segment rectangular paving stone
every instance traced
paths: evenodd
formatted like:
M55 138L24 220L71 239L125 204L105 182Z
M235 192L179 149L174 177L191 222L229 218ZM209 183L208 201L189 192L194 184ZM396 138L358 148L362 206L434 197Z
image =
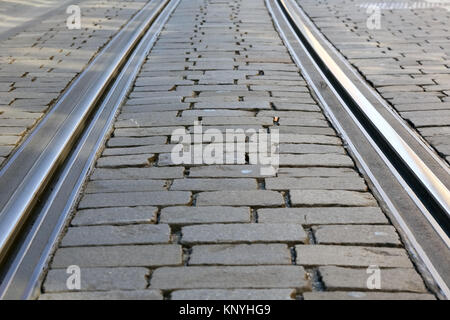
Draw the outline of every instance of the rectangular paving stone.
M160 145L151 145L131 147L127 147L107 148L103 151L103 156L120 156L141 155L151 155L155 153L168 152L172 152L173 145L164 144Z
M231 288L297 288L301 289L309 287L309 283L305 278L305 270L300 266L231 266L217 267L213 266L205 267L169 267L159 268L154 271L150 283L150 288L167 290L178 289L185 289L216 288L226 289Z
M256 179L194 179L191 178L187 179L175 179L170 187L170 190L177 191L207 191L230 190L248 190L257 189L257 183Z
M126 155L116 156L100 157L97 161L96 166L99 167L108 168L131 167L135 166L136 167L141 167L149 165L151 160L154 156L154 154L142 154L138 155Z
M110 169L103 169L101 168L95 169L91 177L92 180L113 180L122 179L129 180L135 179L139 180L146 179L159 179L182 178L183 176L184 168L180 167L165 168L152 167L148 168L132 168Z
M250 242L306 242L307 236L301 225L277 223L278 224L267 224L249 223L247 224L220 224L200 225L184 226L181 231L182 234L181 243L227 243Z
M154 136L152 137L134 138L118 137L114 137L108 140L107 145L109 147L120 147L141 146L157 144L164 144L167 142L167 138L162 136Z
M54 269L59 268L66 268L71 265L77 265L81 267L145 267L171 265L180 265L182 262L182 250L180 245L131 245L129 246L108 246L86 247L72 247L62 248L57 251L53 259L51 267Z
M126 290L142 290L147 288L147 278L149 274L149 270L145 268L80 268L81 290L86 291ZM70 274L66 273L66 269L51 269L48 273L43 286L44 293L65 292L70 291L67 287L66 282Z
M90 208L113 207L143 206L154 205L167 205L188 204L191 200L191 193L182 191L150 191L146 192L134 192L112 193L103 193L85 194L78 207L80 209Z
M398 248L365 247L359 246L316 245L296 245L297 259L297 264L301 265L310 266L315 265L319 266L330 265L342 266L363 267L367 267L370 265L376 265L380 267L390 267L411 268L412 264L405 250Z
M237 207L215 206L193 207L168 207L161 209L160 222L170 224L183 224L227 223L250 222L250 208L246 207Z
M141 191L139 192L150 191L161 191L165 190L166 182L165 180L92 180L88 182L84 193L96 193L119 192L134 192Z
M387 224L388 220L379 208L375 207L318 207L314 208L272 208L266 209L262 208L257 210L258 218L258 223L297 223L305 225L328 224Z
M197 245L192 248L192 252L189 261L189 265L273 265L291 264L291 254L286 244L240 244L238 245Z
M127 291L123 291L96 291L74 292L48 293L43 294L39 296L39 300L163 300L163 296L160 290L135 290Z
M431 294L429 294L402 292L398 292L394 293L388 292L371 292L349 291L337 291L333 292L305 292L303 295L305 300L433 300L437 299Z
M342 167L354 167L354 163L350 157L346 155L336 154L279 154L279 164L282 166L309 166Z
M278 169L278 177L359 177L358 173L352 168L341 168L319 167L312 167L296 168L282 167Z
M342 141L338 138L324 135L299 134L290 133L281 133L280 136L280 143L308 143L321 144L338 145L338 146L342 145Z
M261 166L255 165L211 165L207 166L202 166L190 168L189 177L204 178L210 177L215 178L223 177L236 178L240 178L247 177L252 178L267 177L261 173Z
M103 225L112 224L116 225L123 224L151 223L155 223L157 219L157 207L141 206L137 207L117 207L96 209L78 210L71 223L72 226L95 225Z
M307 189L313 189L326 190L330 189L341 190L347 190L366 191L367 188L363 179L358 177L351 178L343 177L331 177L323 178L319 177L309 178L284 178L279 177L277 178L269 178L265 179L265 185L266 189L270 190Z
M172 292L171 296L171 300L292 300L295 295L295 289L231 289L227 290L219 289L194 289L192 290L177 290Z
M327 290L368 290L367 282L369 277L372 273L368 272L368 269L364 268L346 268L331 266L327 266L325 267L319 267L319 272ZM411 268L402 268L386 269L380 269L380 286L379 290L386 291L393 291L416 292L426 293L427 290L421 278L415 269Z
M350 225L342 225L340 226L319 226L313 228L317 243L322 244L368 244L389 245L393 245L397 246L401 245L400 239L393 226Z
M314 205L329 206L377 206L377 202L370 193L341 190L290 190L291 201L293 205L314 206Z
M224 191L202 192L197 195L197 206L223 205L240 206L242 205L247 206L280 206L284 204L282 194L274 191L258 190L256 191Z
M114 226L97 226L75 227L69 228L61 243L61 247L66 247L96 245L111 245L140 244L167 243L170 239L170 229L168 225L162 224L155 225L145 224L140 225Z

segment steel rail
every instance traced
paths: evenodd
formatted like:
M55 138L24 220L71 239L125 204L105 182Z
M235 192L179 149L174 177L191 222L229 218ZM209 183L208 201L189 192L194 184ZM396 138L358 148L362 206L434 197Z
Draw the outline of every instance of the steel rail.
M72 146L105 90L126 62L127 58L153 22L171 0L152 0L141 9L119 32L95 58L66 91L55 105L13 155L0 172L0 263L3 261L10 247L41 193L64 158L69 152Z
M39 296L43 273L46 268L49 259L75 205L89 172L92 168L99 151L104 144L120 106L126 98L141 67L170 15L177 6L180 0L172 0L164 9L153 23L127 60L125 65L108 90L85 129L58 172L48 186L49 191L44 193L41 197L42 201L32 212L34 220L29 227L26 225L23 232L26 236L11 256L11 261L0 279L0 299L32 299Z
M317 55L295 24L282 4L282 0L266 0L266 4L280 35L296 63L315 94L330 121L342 136L357 165L367 178L382 206L398 230L416 265L420 270L426 283L440 297L450 299L448 260L450 239L391 161L365 128L364 124L350 105L348 96L342 95L342 91L334 87L337 81L331 81L330 75ZM372 102L404 139L409 142L411 147L419 153L434 172L443 179L443 183L448 186L450 178L448 165L411 129L365 81L329 42L298 5L294 4L295 9L301 16L304 23L309 25L309 29L315 36L347 73L352 80Z
M432 208L430 211L440 223L444 231L448 236L450 232L449 228L450 214L450 191L447 187L433 172L378 111L347 76L316 38L308 27L303 21L303 19L299 14L298 7L293 0L278 0L280 4L288 15L313 51L314 55L320 59L320 64L324 67L327 74L332 76L339 87L343 89L348 96L355 104L369 125L373 126L373 134L378 134L386 145L379 146L383 150L389 149L390 154L387 158L392 158L397 155L392 164L397 167L401 164L395 160L400 160L407 168L410 174L416 177L415 183L422 184L424 188L416 192L421 192L425 191L426 195L420 194L419 198L421 198L425 205ZM437 205L430 203L430 199L434 199ZM410 176L407 180L412 180ZM411 187L415 189L419 186Z

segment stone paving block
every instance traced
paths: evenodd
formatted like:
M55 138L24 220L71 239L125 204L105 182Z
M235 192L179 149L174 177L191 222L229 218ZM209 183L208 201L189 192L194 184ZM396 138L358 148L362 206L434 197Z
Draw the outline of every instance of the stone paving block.
M380 267L388 267L411 268L412 264L405 250L398 248L365 247L357 246L318 245L317 245L296 245L297 259L297 264L306 266L319 265L317 266L326 265L346 266L359 267L367 267L371 265L376 265Z
M368 290L367 282L369 277L372 273L368 273L368 269L364 268L346 268L330 266L319 267L321 278L327 290L335 291L336 290ZM417 292L427 293L427 290L423 282L423 281L415 269L409 268L396 268L392 269L380 269L380 288L375 291L394 291Z
M154 156L154 154L141 154L139 155L130 155L114 156L102 157L97 160L96 166L99 167L109 168L116 167L120 167L145 166L149 165L151 160Z
M366 191L367 188L363 179L358 177L352 178L331 177L323 178L318 177L310 178L279 178L269 178L265 179L265 185L266 189L273 190L285 190L292 189L290 190L301 189L313 189L326 190L330 189L341 190L345 190Z
M79 209L91 208L112 207L146 206L151 205L178 205L191 203L191 193L182 191L149 191L147 192L136 192L114 193L96 193L86 194L81 201L79 205Z
M295 168L283 167L278 169L278 177L359 177L358 173L352 168L337 168L321 167L317 167Z
M257 181L254 179L241 179L236 179L175 179L170 187L170 190L177 191L207 191L230 190L248 190L257 189Z
M251 266L197 267L194 266L190 267L176 267L172 268L168 267L160 268L156 269L153 273L150 282L150 288L167 290L178 289L182 289L219 288L223 289L236 288L296 288L301 289L309 287L309 283L305 278L305 270L300 266Z
M93 180L88 182L85 191L87 193L96 193L119 192L134 192L141 191L139 192L150 191L161 191L165 190L166 182L165 180Z
M348 292L342 291L337 291L333 292L305 292L303 296L305 300L435 300L436 298L431 294L400 292L393 293L389 292L371 292L349 291Z
M189 177L204 178L209 178L207 177L216 178L226 177L229 178L240 178L247 177L251 178L268 177L265 175L261 174L261 166L257 165L211 165L207 166L202 166L190 168Z
M145 268L80 268L81 290L86 291L126 290L142 290L147 288L147 278L149 275L149 270ZM71 274L66 273L66 269L53 269L48 272L43 288L45 293L64 292L70 291L65 283Z
M39 300L163 300L163 296L160 290L137 290L127 291L123 291L96 291L74 292L48 293L42 294L39 298Z
M91 180L103 180L134 179L159 179L182 178L183 176L184 168L179 167L169 168L164 168L150 167L148 168L134 168L112 169L96 169L91 176Z
M169 226L164 224L158 225L143 224L141 225L113 226L97 226L75 227L69 228L61 243L61 247L66 247L93 245L111 245L140 244L167 243L170 239L170 230Z
M148 267L170 265L180 265L182 262L182 250L180 245L130 245L128 246L108 246L86 247L72 247L62 248L57 251L53 259L51 267L54 269L59 268L66 268L71 265L77 265L82 268L87 267Z
M118 137L112 138L108 140L107 145L109 147L122 147L141 146L159 144L164 144L167 142L167 138L162 136L154 136L154 137L132 138Z
M103 151L103 156L116 156L137 155L146 155L150 156L155 153L167 152L171 152L173 148L173 145L164 144L162 145L156 145L140 146L134 147L112 148L108 148Z
M123 224L151 223L155 223L157 219L157 207L139 206L137 207L118 207L95 209L79 210L71 222L71 226L96 225L105 225L112 224L116 225Z
M381 226L359 225L346 225L344 226L321 226L313 228L317 243L322 244L368 244L391 245L397 246L401 245L400 239L393 226Z
M194 289L192 290L177 290L172 292L171 296L171 300L292 300L295 294L295 289L232 289L228 290L214 289Z
M221 224L199 225L187 226L183 227L181 231L182 235L181 239L182 243L228 243L251 242L303 242L307 241L307 236L301 225L277 223L278 224L266 224L251 223L249 224Z
M370 193L365 193L353 191L333 190L290 190L291 199L292 205L315 206L313 205L328 206L376 206L377 202Z
M280 206L284 204L282 194L274 191L258 190L256 191L222 191L202 192L197 195L197 206L223 205L240 206Z
M327 145L305 144L281 144L279 147L279 153L298 154L326 154L331 153L344 154L346 153L344 148L340 146Z
M334 154L279 154L279 164L282 166L315 166L338 167L353 167L354 163L350 157L346 155Z
M215 206L193 207L181 207L168 207L161 209L160 222L170 224L190 224L221 223L227 223L250 222L250 209L247 207L235 207Z
M241 244L239 245L197 245L192 248L192 252L189 261L189 265L273 265L291 264L291 254L286 244Z
M297 223L305 225L330 224L387 224L388 220L379 208L375 207L318 207L316 208L283 208L261 209L257 209L258 219L258 223Z

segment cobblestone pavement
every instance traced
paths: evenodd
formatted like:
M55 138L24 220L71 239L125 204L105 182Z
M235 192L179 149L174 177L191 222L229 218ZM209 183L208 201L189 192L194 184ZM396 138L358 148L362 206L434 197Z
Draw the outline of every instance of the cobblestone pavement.
M35 126L38 121L52 105L67 86L86 66L90 60L130 18L135 13L145 4L145 0L112 1L100 0L86 0L78 4L81 9L81 29L75 29L69 30L66 25L66 20L68 16L65 11L48 17L44 21L40 21L6 40L0 41L0 167L5 160L20 143L25 135Z
M450 19L450 3L432 7L424 1L405 0L399 1L384 1L385 9L381 9L380 28L368 28L373 25L370 18L375 13L364 7L371 1L361 0L300 0L299 4L329 40L360 72L399 113L403 119L407 120L443 158L450 162L450 35L449 31ZM414 4L418 7L420 2L422 7L413 9ZM398 7L394 4L403 4L403 8ZM381 5L382 1L372 1Z
M332 127L325 118L275 30L263 1L182 0L170 19L143 67L128 100L122 108L113 132L91 176L74 217L56 252L42 288L41 299L107 298L174 299L378 299L382 298L433 299L403 246L396 231L378 205ZM201 120L204 128L246 128L280 130L280 168L276 176L263 176L255 165L174 165L169 154L173 148L170 137L174 129L193 126L194 120ZM81 291L70 292L66 285L66 267L77 264L81 270ZM372 264L381 268L381 290L367 289L368 269Z

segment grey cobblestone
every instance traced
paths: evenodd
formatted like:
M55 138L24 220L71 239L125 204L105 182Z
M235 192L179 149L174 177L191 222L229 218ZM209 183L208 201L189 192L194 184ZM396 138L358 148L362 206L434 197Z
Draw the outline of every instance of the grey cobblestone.
M303 268L299 266L234 266L230 267L199 267L159 268L154 271L150 283L150 288L157 289L184 289L217 288L305 288L309 287L308 281L305 278L305 272ZM278 276L283 273L283 277Z
M149 225L144 224L140 225L118 226L97 226L75 227L69 228L61 243L61 246L75 246L98 245L111 245L134 244L167 243L170 239L170 229L168 225Z
M104 193L86 194L83 198L79 205L79 209L90 208L113 207L143 206L154 205L167 205L188 204L191 200L191 192L173 191L150 191L148 192Z
M306 234L301 225L277 223L279 224L221 224L201 225L187 226L182 228L182 243L225 243L248 242L305 242L307 238Z
M113 224L117 225L122 224L151 223L156 223L157 207L114 207L112 208L91 209L83 210L79 210L70 224L74 226L101 225Z
M182 253L181 246L177 245L134 245L130 246L108 246L86 247L69 247L58 250L54 258L52 268L66 268L71 265L77 265L82 268L87 267L143 267L173 265L180 265L182 262Z
M197 201L198 206L222 205L243 206L281 206L284 202L282 194L274 191L256 190L258 191L222 191L202 192L198 194Z
M352 226L322 226L314 228L314 232L317 243L322 244L371 244L394 245L400 245L400 241L398 236L395 231L395 228L391 226L376 226L354 225Z
M303 294L305 300L435 300L434 296L430 294L424 294L403 292L399 293L381 292L370 292L348 291L336 291L334 292L307 292Z
M230 190L248 190L257 189L257 181L254 179L175 179L169 190L178 191L184 190L193 191L207 191Z
M145 268L84 268L80 270L82 274L81 281L81 290L86 291L126 290L139 290L146 289L147 285L147 278L149 274L149 270ZM45 293L62 292L66 292L70 290L66 287L66 282L69 276L64 269L55 269L49 271L43 288Z
M361 247L357 246L319 245L301 245L296 246L297 256L297 264L309 266L310 265L333 265L342 266L367 267L370 265L376 265L380 267L393 267L410 268L412 265L404 249L394 248Z
M258 209L258 223L297 223L306 225L327 224L386 224L388 221L380 209L375 207L348 207L344 208L340 207L321 207L317 208L285 208L263 209Z
M42 294L39 298L39 300L163 300L163 294L158 290L134 290L130 291L128 290L126 291L115 291L79 292L72 292L50 293Z
M160 191L165 190L166 180L94 180L89 182L86 188L85 193L96 193L119 192L156 191Z
M324 205L349 206L376 206L377 203L371 194L352 191L332 190L291 190L290 192L292 204L295 205L306 205L310 206L317 205L326 206Z
M295 293L295 289L254 289L250 290L246 289L239 289L225 290L215 289L217 290L209 289L195 289L191 290L177 290L171 293L171 300L292 300Z
M319 270L322 280L328 290L367 290L367 280L369 275L366 268L345 268L330 266L326 267L320 267ZM380 290L387 291L424 292L427 292L422 280L418 274L414 269L398 268L393 269L380 269L380 277L381 281L380 286Z
M161 210L160 223L177 224L182 224L227 223L250 222L250 209L247 207L232 207L210 206L206 206L202 207L166 207Z
M287 246L283 244L244 244L240 245L200 245L192 247L192 253L189 261L189 265L259 265L272 264L276 265L291 264L291 259L290 252Z

